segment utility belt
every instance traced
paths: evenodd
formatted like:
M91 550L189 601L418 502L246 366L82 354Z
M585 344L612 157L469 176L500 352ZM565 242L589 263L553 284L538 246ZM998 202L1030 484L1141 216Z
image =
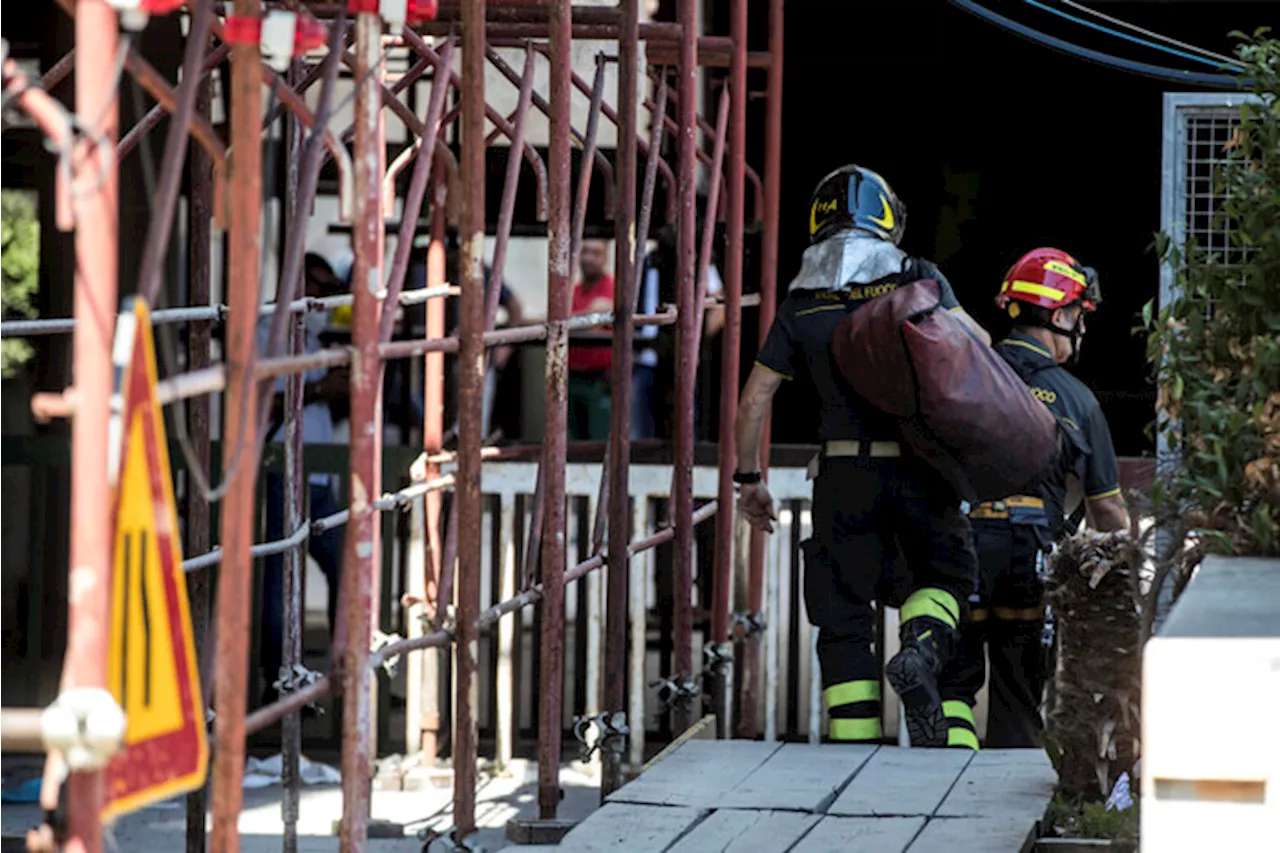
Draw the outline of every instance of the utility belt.
M827 458L847 458L851 457L872 458L896 458L902 456L902 449L899 441L877 440L833 440L825 442L807 466L807 479L815 479L822 470L822 459Z
M969 510L970 520L1004 520L1016 525L1048 526L1048 520L1043 499L1031 496L1017 495L997 501L982 502Z

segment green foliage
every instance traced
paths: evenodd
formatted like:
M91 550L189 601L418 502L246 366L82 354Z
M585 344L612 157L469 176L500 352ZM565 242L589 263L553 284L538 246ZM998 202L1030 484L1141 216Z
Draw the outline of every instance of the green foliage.
M1104 803L1094 802L1083 803L1055 794L1046 812L1044 823L1047 831L1064 837L1098 839L1107 839L1123 842L1136 842L1138 835L1138 810L1136 806L1123 810L1107 810Z
M1149 303L1142 312L1148 335L1148 356L1155 366L1159 390L1157 426L1177 464L1170 466L1157 491L1157 510L1198 535L1198 552L1280 556L1280 40L1267 37L1261 29L1235 50L1256 100L1242 105L1240 127L1225 148L1226 161L1214 177L1214 192L1223 199L1217 228L1227 219L1233 224L1227 257L1207 251L1193 242L1178 247L1164 234L1157 236L1156 250L1177 272L1176 298L1157 313Z
M6 190L0 193L0 270L2 274L2 288L0 292L4 319L33 318L37 315L34 300L38 285L39 245L39 225L34 203L28 194ZM32 356L32 349L24 339L0 341L0 374L7 378Z

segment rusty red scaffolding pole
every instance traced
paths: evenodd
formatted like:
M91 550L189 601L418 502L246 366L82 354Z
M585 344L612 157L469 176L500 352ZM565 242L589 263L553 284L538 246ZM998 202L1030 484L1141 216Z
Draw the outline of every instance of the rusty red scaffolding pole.
M758 343L762 346L776 312L777 272L782 124L784 0L770 0L769 25L769 64L766 103L766 134L764 184L764 201ZM758 635L744 645L743 689L738 733L740 737L753 738L758 734L757 701L760 667L760 645ZM764 612L764 570L765 550L764 533L753 531L750 538L747 608L753 613ZM760 447L762 472L768 477L771 440L771 413L766 412ZM767 618L778 619L779 614L768 614Z
M341 765L344 789L340 844L343 853L358 853L366 846L373 768L373 679L367 664L378 607L379 515L371 503L380 492L382 360L378 349L384 231L381 193L385 154L384 131L380 92L382 18L377 13L361 12L355 18L355 146L354 150L355 180L353 238L354 260L351 278L354 300L352 328L354 350L351 373L350 521L346 537L342 579L344 595L340 611L347 624L343 654L343 731Z
M189 175L188 220L187 224L189 277L188 305L208 305L211 300L211 285L213 180L212 165L206 153L198 146L191 146L188 157ZM206 644L209 621L211 571L206 569L189 575L187 581L194 640L196 645L203 696L210 697L209 680L212 664ZM189 475L186 486L184 539L188 553L204 553L211 546L210 505ZM210 401L203 396L187 402L187 428L197 462L207 472L210 460ZM187 796L186 853L204 853L206 838L207 784ZM187 368L193 370L203 369L211 363L212 321L196 321L189 328ZM206 75L196 90L195 114L207 120L211 113L212 95L211 81Z
M613 713L625 709L625 691L627 667L627 598L630 567L627 550L621 545L631 539L629 479L634 328L630 322L636 306L636 248L644 244L644 235L637 234L636 225L638 0L620 0L621 15L618 54L617 169L617 204L615 214L615 283L613 361L616 380L613 384L610 445L606 459L611 487L608 497L608 560L603 711ZM601 800L624 783L622 768L626 739L619 743L603 743ZM629 720L630 727L644 725L642 720Z
M117 294L116 263L118 240L118 174L113 152L118 122L116 82L111 72L117 58L117 14L102 0L81 0L76 23L76 40L79 51L74 98L81 121L94 122L88 128L107 142L105 149L88 142L76 154L76 172L96 176L91 190L73 194L76 258L74 312L76 319L73 346L73 381L80 403L72 425L71 515L69 631L61 689L107 688L107 657L112 536L110 515L102 510L110 504L107 423L110 417L109 399L113 383L112 342ZM68 849L96 853L102 849L100 814L105 790L102 771L72 773L66 784Z
M238 819L242 803L242 777L245 752L246 666L251 624L251 555L256 465L235 465L238 448L254 446L257 426L253 370L260 281L261 155L259 123L261 114L260 59L257 42L234 44L231 51L231 138L236 154L230 168L228 301L230 308L226 348L227 392L224 397L223 461L228 485L221 518L222 559L217 600L216 709L213 778L213 818L211 848L219 853L235 853L239 848ZM258 18L261 6L257 0L235 0L235 15Z
M483 329L485 308L484 246L485 227L485 0L474 0L464 5L462 17L463 59L461 141L464 192L461 211L459 384L458 389L459 433L459 479L455 492L460 530L467 533L459 537L457 574L458 604L456 659L456 728L453 739L455 841L463 839L475 830L475 817L478 687L475 679L478 660L478 630L475 620L479 617L482 537L474 534L482 525L481 461L484 367Z
M571 169L570 140L571 3L567 0L551 0L549 21L550 71L550 132L548 156L550 167L550 214L548 220L548 328L545 376L546 399L542 488L543 522L541 573L544 595L541 617L541 663L538 758L538 798L540 819L555 819L560 795L559 780L562 728L564 613L564 578L566 554L565 470L567 445L567 328L564 322L570 310L570 173Z
M443 407L444 353L427 353L424 360L424 451L428 457L426 477L429 481L440 476L440 464L429 460L443 450ZM443 166L436 162L433 166L432 203L430 221L430 242L427 255L427 287L442 286L445 280L445 250L447 185ZM429 603L433 603L437 613L446 612L448 603L441 600L440 589L442 546L440 527L442 496L440 491L434 489L425 496L425 519L429 553L426 565L428 574L424 587ZM423 700L420 722L423 761L429 766L437 756L441 717L439 681L442 660L438 655L435 667L424 666ZM428 340L444 336L444 305L442 299L427 302L425 335ZM417 713L418 709L407 708L407 714Z
M735 489L732 476L736 463L734 423L738 402L740 365L745 179L747 0L733 0L731 7L731 39L735 45L730 70L730 107L726 226L725 324L722 334L722 367L719 407L719 470L718 503L721 508L716 523L711 643L723 643L729 641L729 621L733 584L733 562ZM732 700L720 695L716 701L718 714L732 708ZM723 736L728 736L730 723L726 719L717 727ZM719 689L727 693L728 685L721 679Z
M672 671L676 678L694 677L692 642L693 624L692 593L693 528L681 522L693 514L692 475L694 460L694 392L697 362L694 347L698 331L695 325L696 244L695 171L698 137L696 118L698 72L696 50L698 0L680 0L678 13L682 31L678 92L680 112L680 132L677 174L679 191L678 220L678 306L676 376L675 452L673 460L673 519L676 524L674 559L674 637ZM695 698L681 697L673 708L673 727L677 733L686 731L696 719Z

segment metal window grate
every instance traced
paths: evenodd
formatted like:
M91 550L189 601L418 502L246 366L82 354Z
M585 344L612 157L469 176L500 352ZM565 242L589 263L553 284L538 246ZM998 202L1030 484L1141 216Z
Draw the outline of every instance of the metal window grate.
M1238 111L1233 109L1216 109L1191 112L1185 116L1182 144L1184 162L1182 219L1185 237L1226 264L1235 265L1243 260L1242 250L1231 245L1232 222L1219 218L1223 197L1214 190L1215 173L1229 160L1227 147L1240 123Z

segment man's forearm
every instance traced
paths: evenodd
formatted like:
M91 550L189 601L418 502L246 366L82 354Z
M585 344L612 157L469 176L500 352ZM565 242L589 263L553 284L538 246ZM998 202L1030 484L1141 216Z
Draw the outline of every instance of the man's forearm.
M741 393L735 428L735 437L737 470L744 473L759 470L759 453L764 421L771 406L773 397L783 378L779 373L764 368L758 364L753 368Z
M759 450L765 414L764 408L745 401L740 408L735 426L736 469L741 472L751 472L759 469Z

